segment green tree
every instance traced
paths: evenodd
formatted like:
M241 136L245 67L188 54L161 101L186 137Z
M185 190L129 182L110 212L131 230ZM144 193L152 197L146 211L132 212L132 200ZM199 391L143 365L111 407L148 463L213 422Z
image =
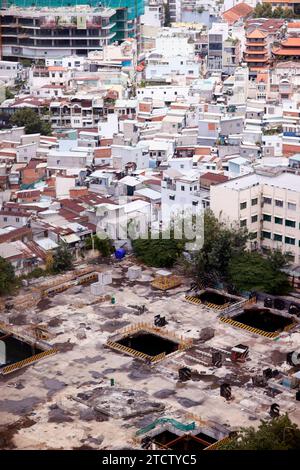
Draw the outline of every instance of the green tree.
M267 258L270 264L275 270L279 270L283 268L288 265L291 260L291 254L289 253L282 253L279 249L275 249L275 250L270 251L267 256Z
M50 123L41 120L37 113L31 109L27 108L23 108L25 109L20 109L13 114L10 120L10 124L20 127L25 127L25 134L39 133L43 135L51 135L51 127Z
M248 237L247 231L239 228L231 228L222 223L215 217L211 211L206 211L204 217L204 243L202 249L192 255L190 266L191 273L195 280L200 280L207 273L214 273L217 278L224 280L228 277L228 269L229 263L232 257L244 251Z
M290 289L287 275L279 270L278 265L278 254L271 254L266 257L257 252L243 252L233 257L229 264L229 279L236 289L240 291L251 291L251 290L279 295L288 293Z
M3 294L11 293L15 285L16 280L15 276L14 269L11 263L4 259L5 258L0 257L0 295L5 295Z
M284 7L283 15L282 17L287 19L291 18L298 17L298 15L295 15L292 9L293 8L290 8L286 7L285 9Z
M67 244L63 242L61 242L53 255L52 262L51 260L51 264L52 265L47 268L54 273L58 273L63 272L69 270L73 268L73 255L70 250Z
M14 98L14 94L11 92L10 88L6 87L5 90L5 99L12 99Z
M254 17L259 18L272 18L273 16L272 7L270 3L264 4L258 3L254 9L253 14Z
M179 259L183 252L185 244L185 240L179 240L174 238L174 230L170 230L170 238L164 238L164 234L160 232L158 238L151 238L150 230L147 238L140 238L131 241L135 256L148 266L169 268L173 266L175 262Z
M222 446L219 450L300 450L300 431L297 425L292 423L288 415L284 415L269 421L261 421L261 424L256 431L253 427L243 428L237 434L237 436Z
M93 236L86 239L85 244L86 249L92 249L94 246L94 249L98 250L102 256L107 257L114 251L112 243L110 239L108 238L100 238L96 235Z

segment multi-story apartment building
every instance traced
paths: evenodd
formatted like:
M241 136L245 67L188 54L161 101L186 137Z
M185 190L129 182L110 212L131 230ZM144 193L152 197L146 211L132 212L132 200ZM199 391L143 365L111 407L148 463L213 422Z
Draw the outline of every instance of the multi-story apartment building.
M162 213L167 221L170 214L189 213L195 213L200 211L204 208L208 207L209 203L207 191L201 190L199 174L196 170L181 169L185 165L184 161L190 159L178 159L178 165L180 169L170 168L164 172L161 184L161 195Z
M63 99L59 101L52 101L50 105L50 118L52 127L57 129L62 128L97 128L99 122L106 116L111 113L114 113L114 102L104 96L102 97L94 98L89 95L82 97L75 97L69 100L67 99Z
M2 33L1 50L2 58L15 58L44 59L50 57L62 57L68 55L87 55L89 51L100 49L113 41L116 35L113 19L116 13L114 9L102 7L95 8L88 6L75 6L56 8L20 7L13 6L1 10L1 29Z
M209 31L208 36L208 70L212 72L224 72L229 74L233 73L235 69L238 65L240 60L240 41L237 39L229 36L228 23L213 23L212 27Z
M181 0L167 0L167 2L169 10L169 18L171 23L176 22L180 22L181 20Z
M296 265L300 263L300 196L299 175L284 172L280 173L275 171L274 174L266 173L262 174L254 173L230 180L224 183L211 187L210 206L215 215L230 224L237 224L241 227L246 227L252 235L251 248L256 249L273 249L278 248L285 252L290 252Z
M8 2L0 1L2 22L2 57L31 58L63 57L67 55L85 55L92 50L100 50L103 46L116 41L121 42L128 38L136 38L139 46L140 24L140 17L144 12L144 0L102 0L102 2L95 0L37 0L32 3L31 0L12 0Z

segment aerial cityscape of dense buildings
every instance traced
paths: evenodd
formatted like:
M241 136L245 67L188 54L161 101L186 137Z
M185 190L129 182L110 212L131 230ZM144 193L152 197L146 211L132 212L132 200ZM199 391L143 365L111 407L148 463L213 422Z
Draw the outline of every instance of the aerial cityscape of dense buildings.
M243 449L300 449L300 189L300 0L215 0L13 0L1 0L0 5L0 381L0 449L169 450L188 453L202 450ZM274 427L283 426L283 437L276 441ZM241 429L254 427L246 439Z

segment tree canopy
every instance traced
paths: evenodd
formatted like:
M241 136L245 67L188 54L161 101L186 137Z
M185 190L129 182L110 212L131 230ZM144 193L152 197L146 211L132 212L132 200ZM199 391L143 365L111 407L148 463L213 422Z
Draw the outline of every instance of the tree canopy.
M280 271L282 260L279 261L279 253L275 254L271 253L265 257L261 254L257 252L244 252L233 257L229 264L229 279L236 289L240 291L249 291L253 290L273 294L282 295L288 293L290 289L288 279L286 274Z
M214 273L216 277L222 280L226 280L228 276L228 269L229 263L232 257L244 251L248 237L247 231L239 228L231 228L222 223L215 217L211 211L206 211L204 217L204 243L202 249L192 254L192 258L190 266L193 277L197 279L201 278L207 273Z
M220 450L296 450L300 450L300 430L297 425L292 423L288 415L284 415L269 421L261 421L261 424L256 431L253 427L243 428L237 434L237 436L221 447Z
M151 238L151 234L150 231L147 238L139 238L135 240L132 240L133 251L137 258L147 265L155 267L163 267L167 268L172 267L179 258L183 252L185 243L184 239L180 240L174 238L174 231L171 229L169 238L164 238L164 233L159 233L159 238Z
M7 294L11 292L15 284L16 279L15 276L14 269L11 263L4 259L5 258L0 257L0 295L2 295Z
M282 8L281 6L277 7L274 9L272 9L272 5L269 3L258 3L254 9L253 14L255 18L292 18L296 16L291 8Z
M94 249L98 250L101 255L105 257L109 256L113 251L112 241L108 238L101 238L96 235L93 236L86 239L85 245L86 249L92 249L94 246Z
M49 270L54 273L58 273L63 272L69 270L73 268L73 255L70 250L67 244L65 243L60 243L53 256L51 260L51 266L48 267Z
M10 124L20 127L25 127L25 133L30 134L39 133L43 135L51 135L52 132L50 123L41 120L37 113L33 110L28 108L23 108L25 109L20 109L15 112L12 116L10 120Z
M249 233L244 228L234 227L230 227L217 219L211 211L206 211L204 218L204 243L202 249L191 254L191 259L187 264L187 268L196 282L208 279L214 283L222 282L235 291L251 291L255 290L272 294L285 294L290 290L287 275L280 270L289 262L289 254L283 254L278 250L270 251L265 255L258 252L251 252L247 251L247 242L251 237Z

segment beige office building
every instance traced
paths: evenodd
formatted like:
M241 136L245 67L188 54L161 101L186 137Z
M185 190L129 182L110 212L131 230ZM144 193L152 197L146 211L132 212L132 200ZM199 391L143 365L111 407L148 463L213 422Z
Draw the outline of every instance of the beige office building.
M234 225L238 224L242 227L246 227L253 236L251 243L251 248L273 249L278 248L285 252L291 252L295 264L300 264L300 175L288 173L283 173L273 176L268 176L260 174L252 174L233 179L221 184L210 187L211 195L210 206L215 215L222 220Z

